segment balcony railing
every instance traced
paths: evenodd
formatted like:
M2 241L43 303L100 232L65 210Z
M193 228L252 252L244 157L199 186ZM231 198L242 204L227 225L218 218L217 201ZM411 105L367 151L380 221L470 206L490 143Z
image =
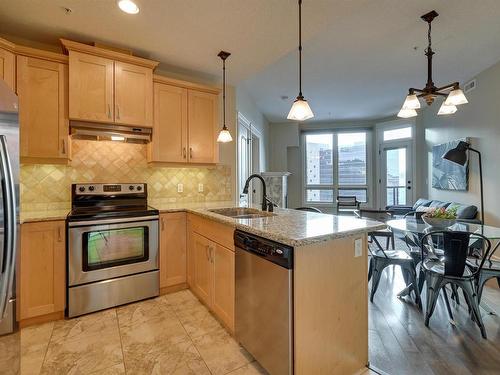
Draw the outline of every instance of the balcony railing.
M392 187L387 187L387 205L404 205L407 203L406 194L407 187L405 186L390 186Z

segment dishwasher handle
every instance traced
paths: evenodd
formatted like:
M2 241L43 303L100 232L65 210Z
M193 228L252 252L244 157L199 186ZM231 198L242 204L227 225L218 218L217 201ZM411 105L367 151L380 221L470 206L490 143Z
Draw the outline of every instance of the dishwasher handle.
M289 246L240 231L236 230L234 234L234 243L236 248L250 253L263 258L287 269L293 269L293 248Z

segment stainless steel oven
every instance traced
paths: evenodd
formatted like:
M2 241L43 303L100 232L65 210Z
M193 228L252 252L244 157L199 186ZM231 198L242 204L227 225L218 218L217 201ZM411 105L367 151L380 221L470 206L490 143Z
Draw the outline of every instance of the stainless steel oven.
M159 294L158 248L158 226L159 218L158 211L147 206L146 184L98 184L94 185L73 185L73 209L67 219L68 241L67 251L68 277L68 316L71 317L106 308L154 296Z
M158 215L154 216L125 219L98 220L90 222L70 222L68 237L69 244L69 277L68 284L71 286L149 271L158 269Z

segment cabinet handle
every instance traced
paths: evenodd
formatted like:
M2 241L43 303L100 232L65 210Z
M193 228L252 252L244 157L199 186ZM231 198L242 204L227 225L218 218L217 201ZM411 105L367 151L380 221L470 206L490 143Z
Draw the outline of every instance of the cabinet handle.
M117 114L117 119L120 119L120 109L118 105L116 106Z
M186 147L183 147L183 158L186 159Z
M62 154L66 154L65 140L63 138L62 141Z
M208 261L210 261L209 250L210 246L208 245L206 245L206 257Z
M213 263L214 263L214 247L212 246L210 246L210 262Z
M191 160L193 157L193 151L191 147L189 149L189 156Z
M58 226L58 242L62 242L62 235L61 226Z
M109 103L108 104L108 118L111 119L111 107Z
M164 223L164 219L162 216L161 221L161 229L163 232L165 228Z

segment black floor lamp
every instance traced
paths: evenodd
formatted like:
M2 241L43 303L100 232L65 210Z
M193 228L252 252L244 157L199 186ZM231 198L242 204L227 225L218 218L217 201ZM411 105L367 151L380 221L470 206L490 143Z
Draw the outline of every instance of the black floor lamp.
M484 206L483 187L482 164L481 154L477 149L472 148L470 144L464 141L460 141L456 147L447 151L442 157L442 158L463 166L467 163L468 158L467 155L467 151L469 150L478 154L479 164L480 186L481 210L481 221L484 226Z

